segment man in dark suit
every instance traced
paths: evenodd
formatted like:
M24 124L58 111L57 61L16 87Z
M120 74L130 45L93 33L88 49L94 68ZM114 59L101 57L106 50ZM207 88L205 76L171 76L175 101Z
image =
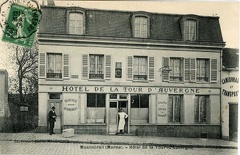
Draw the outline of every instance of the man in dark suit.
M50 129L49 133L50 135L55 134L53 131L55 122L56 120L57 115L56 115L55 111L55 107L53 107L52 107L50 112L49 110L48 116L48 120L50 125Z

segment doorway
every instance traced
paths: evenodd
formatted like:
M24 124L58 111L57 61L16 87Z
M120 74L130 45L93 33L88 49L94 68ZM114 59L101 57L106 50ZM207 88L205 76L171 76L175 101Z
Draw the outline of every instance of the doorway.
M229 140L237 142L238 134L238 104L234 104L230 103L229 106Z
M122 110L128 114L128 110L127 105L128 101L110 101L109 114L109 134L114 134L118 132L118 113L119 109L124 109ZM126 118L125 121L126 121L125 124L124 129L125 133L128 132L128 118Z
M61 133L62 129L62 125L61 114L61 101L57 102L49 102L48 107L48 109L47 116L49 112L54 105L55 109L55 112L57 116L55 124L54 131L56 133ZM49 131L49 122L47 121L48 123L47 122L48 133ZM48 119L48 116L47 117Z

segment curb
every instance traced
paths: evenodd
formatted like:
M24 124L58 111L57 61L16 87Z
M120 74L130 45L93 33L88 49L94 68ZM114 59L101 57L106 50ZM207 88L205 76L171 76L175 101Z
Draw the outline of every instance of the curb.
M230 149L238 149L238 147L236 146L230 146L222 145L218 146L214 145L201 145L195 144L197 145L193 145L185 144L187 145L181 144L166 144L148 143L133 143L121 142L101 141L103 142L95 141L83 141L65 140L12 140L15 142L32 142L39 143L43 142L54 143L71 143L88 144L97 144L114 145L134 145L151 146L161 147L170 148L181 148L185 149L190 148L213 148ZM11 141L10 139L9 141Z

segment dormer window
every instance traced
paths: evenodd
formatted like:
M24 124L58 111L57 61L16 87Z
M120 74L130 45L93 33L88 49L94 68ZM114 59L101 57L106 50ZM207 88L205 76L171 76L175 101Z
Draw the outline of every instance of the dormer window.
M68 13L68 23L67 30L69 34L74 34L83 35L84 33L84 29L85 29L84 27L85 23L84 25L85 21L84 19L85 13L82 11L73 11L69 10Z
M192 19L186 19L188 20L184 20L183 23L183 39L186 41L196 41L197 39L197 21Z
M148 38L149 36L149 18L150 17L141 15L137 15L133 17L134 21L133 22L133 27L134 29L133 36L137 38Z

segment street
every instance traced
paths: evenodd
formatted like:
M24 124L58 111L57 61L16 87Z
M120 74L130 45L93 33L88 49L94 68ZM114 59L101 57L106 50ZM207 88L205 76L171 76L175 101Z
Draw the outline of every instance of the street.
M237 155L237 149L227 149L205 148L184 148L155 146L130 145L114 145L92 144L70 143L52 143L40 142L36 143L32 142L24 142L4 141L0 141L0 151L1 155L9 154L34 155L77 155L81 154L94 155L98 154L103 155L113 154L116 155L125 155L129 154L134 155L167 155L165 154L172 155L193 155L197 154L202 155L212 155L216 154L221 155Z

